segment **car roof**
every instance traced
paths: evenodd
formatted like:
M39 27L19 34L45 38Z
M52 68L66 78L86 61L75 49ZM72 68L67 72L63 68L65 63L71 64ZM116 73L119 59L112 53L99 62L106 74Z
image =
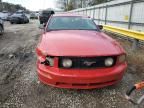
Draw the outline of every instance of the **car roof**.
M75 14L67 13L57 13L52 16L59 16L72 17L79 17L90 18L90 17L82 15Z

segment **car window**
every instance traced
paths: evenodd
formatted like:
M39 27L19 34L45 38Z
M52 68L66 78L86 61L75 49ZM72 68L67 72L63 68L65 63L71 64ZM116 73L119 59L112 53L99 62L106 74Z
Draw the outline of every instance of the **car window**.
M13 16L21 16L23 14L18 13L14 13Z
M88 18L78 17L63 17L55 16L51 18L48 25L48 29L51 30L98 30L98 29L95 24L92 20L93 19Z
M47 15L50 14L50 11L43 11L42 13L43 15Z

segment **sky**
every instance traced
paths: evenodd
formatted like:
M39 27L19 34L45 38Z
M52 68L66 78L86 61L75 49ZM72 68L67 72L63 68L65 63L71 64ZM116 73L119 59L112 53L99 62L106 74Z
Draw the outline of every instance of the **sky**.
M2 0L3 2L7 2L15 4L19 4L25 7L30 10L35 11L37 11L41 9L45 9L50 8L57 9L56 6L56 0Z

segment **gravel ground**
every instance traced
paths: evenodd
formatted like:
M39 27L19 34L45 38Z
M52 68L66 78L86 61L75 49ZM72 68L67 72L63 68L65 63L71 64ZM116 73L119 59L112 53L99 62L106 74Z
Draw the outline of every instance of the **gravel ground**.
M35 66L36 61L35 48L38 41L39 35L40 37L41 32L38 28L38 21L31 21L29 24L13 25L6 23L5 26L6 30L4 35L0 37L0 108L143 108L144 104L140 106L135 106L128 102L123 98L126 91L129 86L144 79L144 65L143 67L144 57L142 48L135 51L131 51L131 43L120 39L116 38L123 46L126 50L128 54L128 69L123 79L119 84L112 86L100 89L86 90L79 90L61 89L52 87L39 83L36 72L36 64ZM136 94L132 94L137 97L142 95L143 91L140 91ZM109 34L112 36L115 38L114 35Z

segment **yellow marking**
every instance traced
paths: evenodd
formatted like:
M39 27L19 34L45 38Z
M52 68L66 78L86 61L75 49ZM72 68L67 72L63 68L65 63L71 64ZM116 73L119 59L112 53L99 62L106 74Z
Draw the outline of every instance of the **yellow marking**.
M128 21L129 20L129 16L127 15L125 15L124 18L124 20Z
M105 30L113 32L127 36L133 38L140 40L144 40L144 32L140 32L132 30L130 30L122 28L112 26L104 25L103 24L104 30Z

